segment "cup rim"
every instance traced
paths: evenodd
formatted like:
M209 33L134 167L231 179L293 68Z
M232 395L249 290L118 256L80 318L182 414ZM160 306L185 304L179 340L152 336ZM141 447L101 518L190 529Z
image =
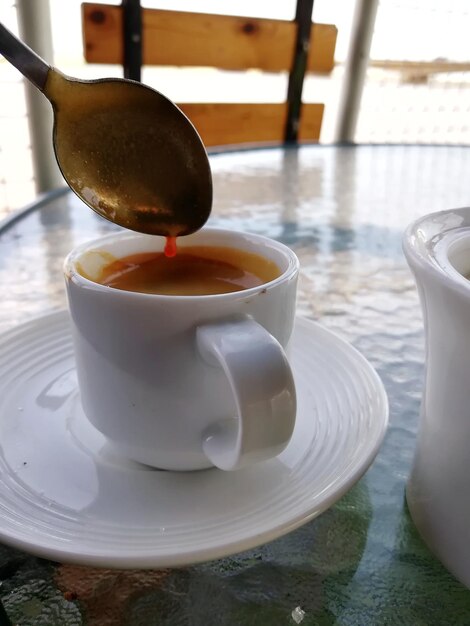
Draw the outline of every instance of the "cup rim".
M418 269L432 277L443 285L456 291L468 298L470 294L470 280L466 279L454 266L449 258L449 253L456 244L463 239L470 239L470 207L458 207L460 208L448 209L429 213L417 219L408 225L404 232L402 240L402 248L409 265L413 272ZM417 236L425 224L436 224L436 232L433 236L426 239L421 239L422 243L421 249L417 243ZM434 254L423 254L421 250L434 237L438 238L434 246ZM440 220L443 226L437 228ZM454 217L458 223L452 223ZM446 226L445 221L450 223Z
M284 244L274 239L254 233L215 227L204 227L191 235L185 236L185 240L206 233L213 234L228 235L233 238L239 236L267 244L278 251L287 259L287 267L279 276L272 280L250 288L238 291L218 294L182 295L154 294L118 289L95 282L79 273L76 264L82 254L97 247L120 238L133 239L140 239L150 241L163 238L132 231L125 230L109 234L80 244L72 249L65 258L63 264L63 272L66 279L71 281L76 286L96 291L105 292L111 291L116 297L130 297L152 299L162 301L178 301L187 302L202 299L206 302L212 299L236 300L246 298L271 289L295 277L299 271L300 265L299 259L293 250Z

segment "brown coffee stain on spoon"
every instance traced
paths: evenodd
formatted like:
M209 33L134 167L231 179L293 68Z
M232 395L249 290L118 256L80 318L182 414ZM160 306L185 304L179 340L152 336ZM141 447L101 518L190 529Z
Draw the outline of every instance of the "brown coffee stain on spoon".
M212 181L206 152L201 140L189 121L173 103L157 92L139 83L117 79L86 81L72 79L51 68L49 72L44 92L54 107L54 146L59 165L66 181L82 200L103 217L131 230L170 237L190 234L203 226L209 216L212 202Z

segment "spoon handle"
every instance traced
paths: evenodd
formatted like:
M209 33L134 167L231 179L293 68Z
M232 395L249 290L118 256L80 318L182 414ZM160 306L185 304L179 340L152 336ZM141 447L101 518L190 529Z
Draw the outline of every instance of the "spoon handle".
M31 82L42 92L45 86L50 66L25 44L12 34L4 25L0 23L0 53L14 66Z

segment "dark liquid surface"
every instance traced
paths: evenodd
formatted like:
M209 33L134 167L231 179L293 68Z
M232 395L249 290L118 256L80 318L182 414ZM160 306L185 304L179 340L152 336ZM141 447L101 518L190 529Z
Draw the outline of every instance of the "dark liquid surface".
M231 248L195 246L181 248L176 256L169 258L163 252L155 253L143 253L129 256L113 261L104 267L97 282L121 290L164 295L212 295L239 291L262 285L278 277L281 273L275 263L259 255Z

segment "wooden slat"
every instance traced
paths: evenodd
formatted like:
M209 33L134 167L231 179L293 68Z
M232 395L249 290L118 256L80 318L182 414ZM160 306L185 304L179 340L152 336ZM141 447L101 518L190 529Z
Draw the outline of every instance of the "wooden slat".
M143 63L149 65L184 66L207 66L230 70L256 68L267 71L290 71L294 50L296 25L289 21L169 11L154 9L143 9ZM92 63L122 64L123 58L122 29L122 10L120 6L86 3L82 5L84 47L86 61ZM308 71L324 73L330 72L334 65L334 51L336 39L336 26L321 24L313 24Z
M470 72L470 62L457 62L445 60L427 61L388 60L369 60L369 66L379 68L385 70L397 71L401 73L401 78L403 82L414 83L424 83L428 81L430 77L440 73L461 72Z
M310 49L306 71L310 73L330 73L334 68L335 63L334 59L334 55L337 37L337 29L335 25L313 23L313 26L310 39Z
M459 72L470 72L470 62L458 62L445 60L433 61L418 61L396 60L377 60L369 60L369 66L387 70L407 72L408 73L418 73L422 72L428 74Z
M324 109L324 104L310 103L304 103L301 110L300 123L298 137L298 141L319 141Z
M287 103L242 104L210 103L186 103L178 105L193 123L200 135L205 145L209 147L228 145L262 143L282 143L284 139L285 126L287 114ZM323 111L323 104L303 104L299 137L301 141L309 140L314 142L319 140Z

